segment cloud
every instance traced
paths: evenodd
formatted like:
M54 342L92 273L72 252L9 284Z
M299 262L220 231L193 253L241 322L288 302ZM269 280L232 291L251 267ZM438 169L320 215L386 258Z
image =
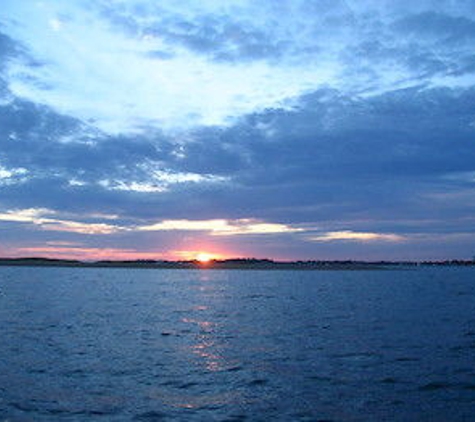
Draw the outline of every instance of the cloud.
M460 14L467 8L461 4L456 12L445 1L439 8L427 0L417 7L404 3L403 7L386 2L378 6L372 2L322 2L300 1L276 5L271 2L239 2L232 5L218 5L214 2L190 3L186 6L170 2L151 3L146 1L120 2L98 2L93 5L77 1L24 4L8 0L0 18L9 39L29 52L30 60L13 60L7 64L9 88L14 94L51 107L63 114L68 114L110 133L142 133L150 128L181 131L202 125L231 125L241 116L270 108L289 109L293 107L293 99L306 93L327 87L338 89L348 95L373 95L423 84L440 86L447 82L439 76L452 74L456 84L460 73L467 72L471 57L470 40L474 32L475 22ZM34 12L28 22L23 18L30 9ZM126 61L128 72L121 71Z
M399 20L394 24L396 28L407 36L408 32L412 35L427 37L432 42L436 41L448 43L453 45L454 43L459 44L475 40L475 20L471 19L466 16L452 16L439 12L427 11L422 13L407 16Z
M304 229L282 224L264 222L252 219L228 220L224 219L206 220L166 220L150 225L140 225L129 223L126 227L117 224L90 222L82 222L50 217L57 214L54 210L38 208L10 210L0 213L0 221L19 223L29 223L39 227L43 230L83 234L104 235L125 231L199 231L208 232L212 235L218 236L279 234L300 232ZM110 220L110 216L99 215L94 217Z
M0 66L0 72L4 70L5 67L11 59L22 55L24 52L18 43L17 43L10 37L2 32L0 32L0 59L1 57ZM0 29L2 29L1 25Z
M122 191L129 191L143 193L151 193L162 192L167 191L165 187L154 184L148 183L117 181L112 182L108 180L102 180L98 181L99 185L107 189ZM76 182L72 185L80 186L85 184Z
M95 235L101 235L115 233L124 229L121 227L109 224L101 223L85 223L81 222L60 220L50 219L43 219L39 224L43 230L62 231L71 233L75 233Z
M301 232L303 229L293 227L283 224L262 222L250 219L241 219L232 221L223 219L218 219L214 220L165 220L161 222L150 225L136 227L138 230L145 231L203 231L210 232L211 235L220 236L276 234Z
M167 255L159 252L143 252L131 249L113 248L99 248L75 246L66 246L59 245L55 246L21 247L13 249L8 256L37 256L67 259L88 260L96 261L101 260L143 260L150 259L154 260L161 259L166 259Z
M26 169L20 168L16 168L8 169L0 165L0 179L9 179L15 176L20 175L26 174L28 172Z
M62 30L64 24L60 19L56 18L53 18L49 20L49 24L52 29L57 32L61 31L61 28Z
M0 186L4 185L3 186L12 184L21 183L27 180L26 177L29 171L24 168L7 168L1 165L0 166Z
M28 66L24 61L14 61L8 65L9 88L14 94L52 107L61 113L74 116L111 133L140 132L145 127L158 127L162 129L182 128L197 125L219 125L228 123L228 119L261 109L283 104L287 99L303 93L309 86L326 82L336 74L330 65L316 69L299 67L284 63L277 68L263 60L244 64L240 61L230 63L211 60L194 51L169 46L164 50L172 55L166 61L150 57L149 53L161 49L166 39L128 36L119 28L112 27L97 8L85 8L83 3L73 1L66 3L52 2L47 9L38 4L28 5L34 9L34 18L24 21L25 6L6 7L13 18L22 22L22 30L8 22L4 23L10 34L27 47L32 57L43 64L40 68ZM63 14L70 17L57 32L43 22ZM127 72L122 71L123 62L127 62ZM252 34L245 33L241 36L247 40ZM254 49L263 48L251 43Z
M184 172L176 172L168 170L153 170L150 165L143 166L139 164L139 167L144 167L147 175L146 181L137 181L111 180L105 179L98 182L99 185L107 189L123 191L128 191L146 193L166 192L172 186L178 184L199 184L218 183L225 182L227 178L215 175ZM73 181L73 185L84 185L84 182Z
M418 205L418 198L424 193L458 189L459 183L449 175L474 172L475 152L472 145L474 96L472 90L408 89L364 99L355 99L328 89L303 96L294 111L270 110L248 116L232 127L203 129L190 132L185 142L177 144L174 138L161 135L146 137L112 137L99 133L95 135L77 121L24 101L16 101L3 108L2 165L6 170L26 168L28 177L21 183L2 187L2 200L7 208L40 207L72 212L103 212L149 219L188 219L191 214L197 219L227 218L234 219L253 217L261 220L310 223L334 215L337 220L349 220L354 213L371 213L379 218L392 211L407 216L419 208L418 214L429 216L435 212L430 201ZM62 143L67 134L78 141ZM374 194L381 200L374 204ZM186 207L182 204L184 195L187 199Z
M5 212L0 213L0 221L19 222L32 222L41 221L41 217L46 214L55 213L50 210L39 208L32 208L28 209L14 210L9 210Z
M374 233L366 232L356 232L348 230L340 231L329 232L322 235L318 236L309 237L308 239L315 242L349 241L356 242L399 242L405 240L404 236L393 234Z
M73 233L101 235L114 233L124 229L119 226L103 223L89 223L65 220L47 217L46 216L55 214L53 210L38 208L32 208L30 209L10 210L0 213L0 221L19 223L30 223L44 230L56 231Z

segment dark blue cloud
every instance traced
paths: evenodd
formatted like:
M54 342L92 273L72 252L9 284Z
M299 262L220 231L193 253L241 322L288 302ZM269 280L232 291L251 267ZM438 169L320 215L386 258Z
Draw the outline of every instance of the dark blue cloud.
M220 171L225 163L230 162L228 170L233 179L232 191L214 192L210 199L212 210L239 217L250 214L263 218L304 222L326 220L344 221L363 216L373 222L391 215L393 220L430 219L439 213L439 205L428 196L440 192L456 192L460 187L459 182L447 180L447 175L475 171L475 149L473 145L473 126L474 92L444 89L424 90L410 89L363 100L354 100L329 92L316 93L302 99L300 110L292 112L272 111L250 116L239 125L223 132L221 144L234 144L236 159L231 161L219 153L209 158L206 152L207 138L201 139L202 151L195 144L192 149L185 148L186 158L181 161L181 168L186 169L188 163L200 162L203 168L215 169L215 161L221 156ZM448 219L470 214L473 210L462 201L443 211ZM265 134L265 130L273 132L270 140ZM236 161L242 165L235 169Z
M450 45L466 45L472 42L475 38L475 21L464 16L453 17L442 13L428 12L408 16L401 19L394 24L395 28L400 34L417 36L427 40L436 45L441 42Z
M187 20L180 17L171 16L164 20L144 27L137 24L133 18L118 15L114 10L109 10L107 15L113 22L137 36L156 36L161 38L168 44L184 47L197 53L206 55L216 60L229 61L255 60L262 59L277 59L285 52L287 46L285 42L270 38L267 33L263 31L224 15L208 15L193 19ZM171 52L157 51L147 55L161 59L166 59L172 57Z
M150 29L146 32L162 36L169 42L181 44L194 51L210 55L217 60L252 60L266 58L278 58L285 51L285 43L269 39L266 33L239 23L231 21L221 15L213 17L206 17L196 22L175 22L175 30Z
M21 54L21 51L17 43L4 33L0 32L0 98L1 98L7 95L9 91L8 88L8 84L4 77L3 73L9 60ZM1 25L0 28L1 31Z
M446 89L428 90L410 89L363 100L353 100L330 91L319 92L302 98L299 110L287 112L271 110L245 118L236 126L226 129L204 129L194 133L193 141L181 146L181 156L176 156L172 140L165 137L145 138L109 137L97 138L94 144L77 142L65 143L58 142L76 128L80 141L83 125L45 109L31 117L33 105L15 106L18 121L25 121L17 139L3 143L3 162L12 167L26 167L33 177L25 183L1 187L2 202L18 207L40 206L79 212L104 210L149 218L184 218L191 213L197 218L217 218L221 216L240 218L250 216L287 221L309 222L332 217L336 220L350 219L360 213L377 218L389 212L408 218L434 214L431 201L421 202L425 194L459 189L462 182L450 181L447 175L475 171L475 150L473 146L473 91L455 91ZM177 172L211 173L230 177L230 182L219 186L177 185L165 193L149 194L108 190L94 183L106 177L140 181L147 180L146 171L139 165L151 161ZM71 186L68 181L79 178L85 182L85 186ZM187 207L183 208L183 198L187 198ZM454 203L455 208L464 206Z
M14 40L4 33L0 32L0 56L2 60L0 62L0 69L4 67L7 60L13 57L20 55L22 51L18 44ZM0 28L1 30L1 25Z

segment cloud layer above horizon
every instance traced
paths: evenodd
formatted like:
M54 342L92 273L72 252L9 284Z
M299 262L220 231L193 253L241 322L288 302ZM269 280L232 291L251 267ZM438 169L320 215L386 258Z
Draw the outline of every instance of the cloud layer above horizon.
M411 2L330 0L232 1L73 0L3 1L0 16L0 255L18 256L27 254L84 257L143 257L172 258L186 255L183 251L208 251L224 256L252 256L285 259L420 259L471 258L475 253L475 55L475 0Z

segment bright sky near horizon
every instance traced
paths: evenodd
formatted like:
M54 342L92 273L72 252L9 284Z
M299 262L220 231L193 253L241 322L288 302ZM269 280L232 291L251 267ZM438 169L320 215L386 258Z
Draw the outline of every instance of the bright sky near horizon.
M374 1L370 0L228 0L153 0L3 0L0 12L0 256L48 256L95 259L176 258L253 256L280 259L419 259L472 258L475 249L475 0Z

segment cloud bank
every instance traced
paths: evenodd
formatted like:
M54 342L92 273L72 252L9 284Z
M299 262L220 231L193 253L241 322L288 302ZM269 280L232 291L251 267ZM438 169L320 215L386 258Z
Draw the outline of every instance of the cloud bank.
M470 258L474 253L475 74L473 1L311 1L160 1L4 1L0 13L0 222L5 253L19 254L41 249L48 253L92 254L100 250L137 256L164 256L171 251L198 251L199 247L229 254L296 259L342 258L387 259Z

